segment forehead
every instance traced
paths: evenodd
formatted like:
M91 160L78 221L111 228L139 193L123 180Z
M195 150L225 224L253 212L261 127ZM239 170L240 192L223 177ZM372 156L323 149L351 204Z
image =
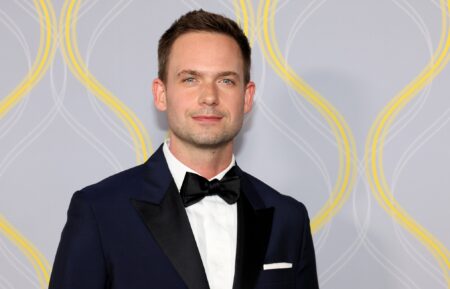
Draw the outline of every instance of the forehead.
M175 74L181 70L192 70L218 72L226 70L233 71L241 75L243 74L243 61L240 49L236 41L231 37L224 34L207 32L188 32L178 37L174 42L169 56L168 69L168 74Z

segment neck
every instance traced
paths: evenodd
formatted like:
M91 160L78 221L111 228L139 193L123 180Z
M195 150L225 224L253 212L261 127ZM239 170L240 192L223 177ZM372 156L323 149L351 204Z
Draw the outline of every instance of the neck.
M197 172L203 177L207 179L211 179L225 169L230 163L232 159L233 147L233 143L231 142L219 147L210 148L198 147L184 143L175 138L171 138L169 148L171 152L177 159L190 168Z

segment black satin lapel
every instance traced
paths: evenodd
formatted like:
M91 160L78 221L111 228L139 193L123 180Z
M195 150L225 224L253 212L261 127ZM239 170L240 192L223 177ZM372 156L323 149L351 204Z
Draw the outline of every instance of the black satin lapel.
M172 182L160 205L136 200L131 201L140 214L151 233L171 262L176 270L190 289L209 289L207 278L189 221L184 207L182 203L177 189L174 183Z
M254 288L259 273L263 266L265 255L269 240L271 231L274 207L254 210L243 193L238 202L238 225L237 248L235 274L233 289L249 289Z

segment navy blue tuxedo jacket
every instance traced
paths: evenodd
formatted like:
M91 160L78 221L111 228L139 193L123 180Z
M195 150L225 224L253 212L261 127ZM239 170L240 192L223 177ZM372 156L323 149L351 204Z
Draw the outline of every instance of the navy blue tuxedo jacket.
M62 233L51 276L49 289L209 289L208 281L186 212L160 147L146 163L115 175L75 193L70 202L67 221ZM288 196L283 195L238 168L237 171L241 179L241 197L238 202L238 232L235 275L233 289L277 288L318 289L314 250L306 208L301 203ZM263 265L272 263L292 263L292 268L264 270Z

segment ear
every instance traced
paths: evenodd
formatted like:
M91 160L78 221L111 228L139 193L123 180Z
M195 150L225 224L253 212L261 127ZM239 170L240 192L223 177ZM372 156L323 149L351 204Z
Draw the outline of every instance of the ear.
M251 81L248 82L245 89L244 104L244 113L247 113L251 111L253 106L253 101L256 88L255 83Z
M155 80L154 78L152 85L152 89L154 100L154 104L156 108L160 111L164 111L167 109L166 88L164 83L161 79L157 78Z

